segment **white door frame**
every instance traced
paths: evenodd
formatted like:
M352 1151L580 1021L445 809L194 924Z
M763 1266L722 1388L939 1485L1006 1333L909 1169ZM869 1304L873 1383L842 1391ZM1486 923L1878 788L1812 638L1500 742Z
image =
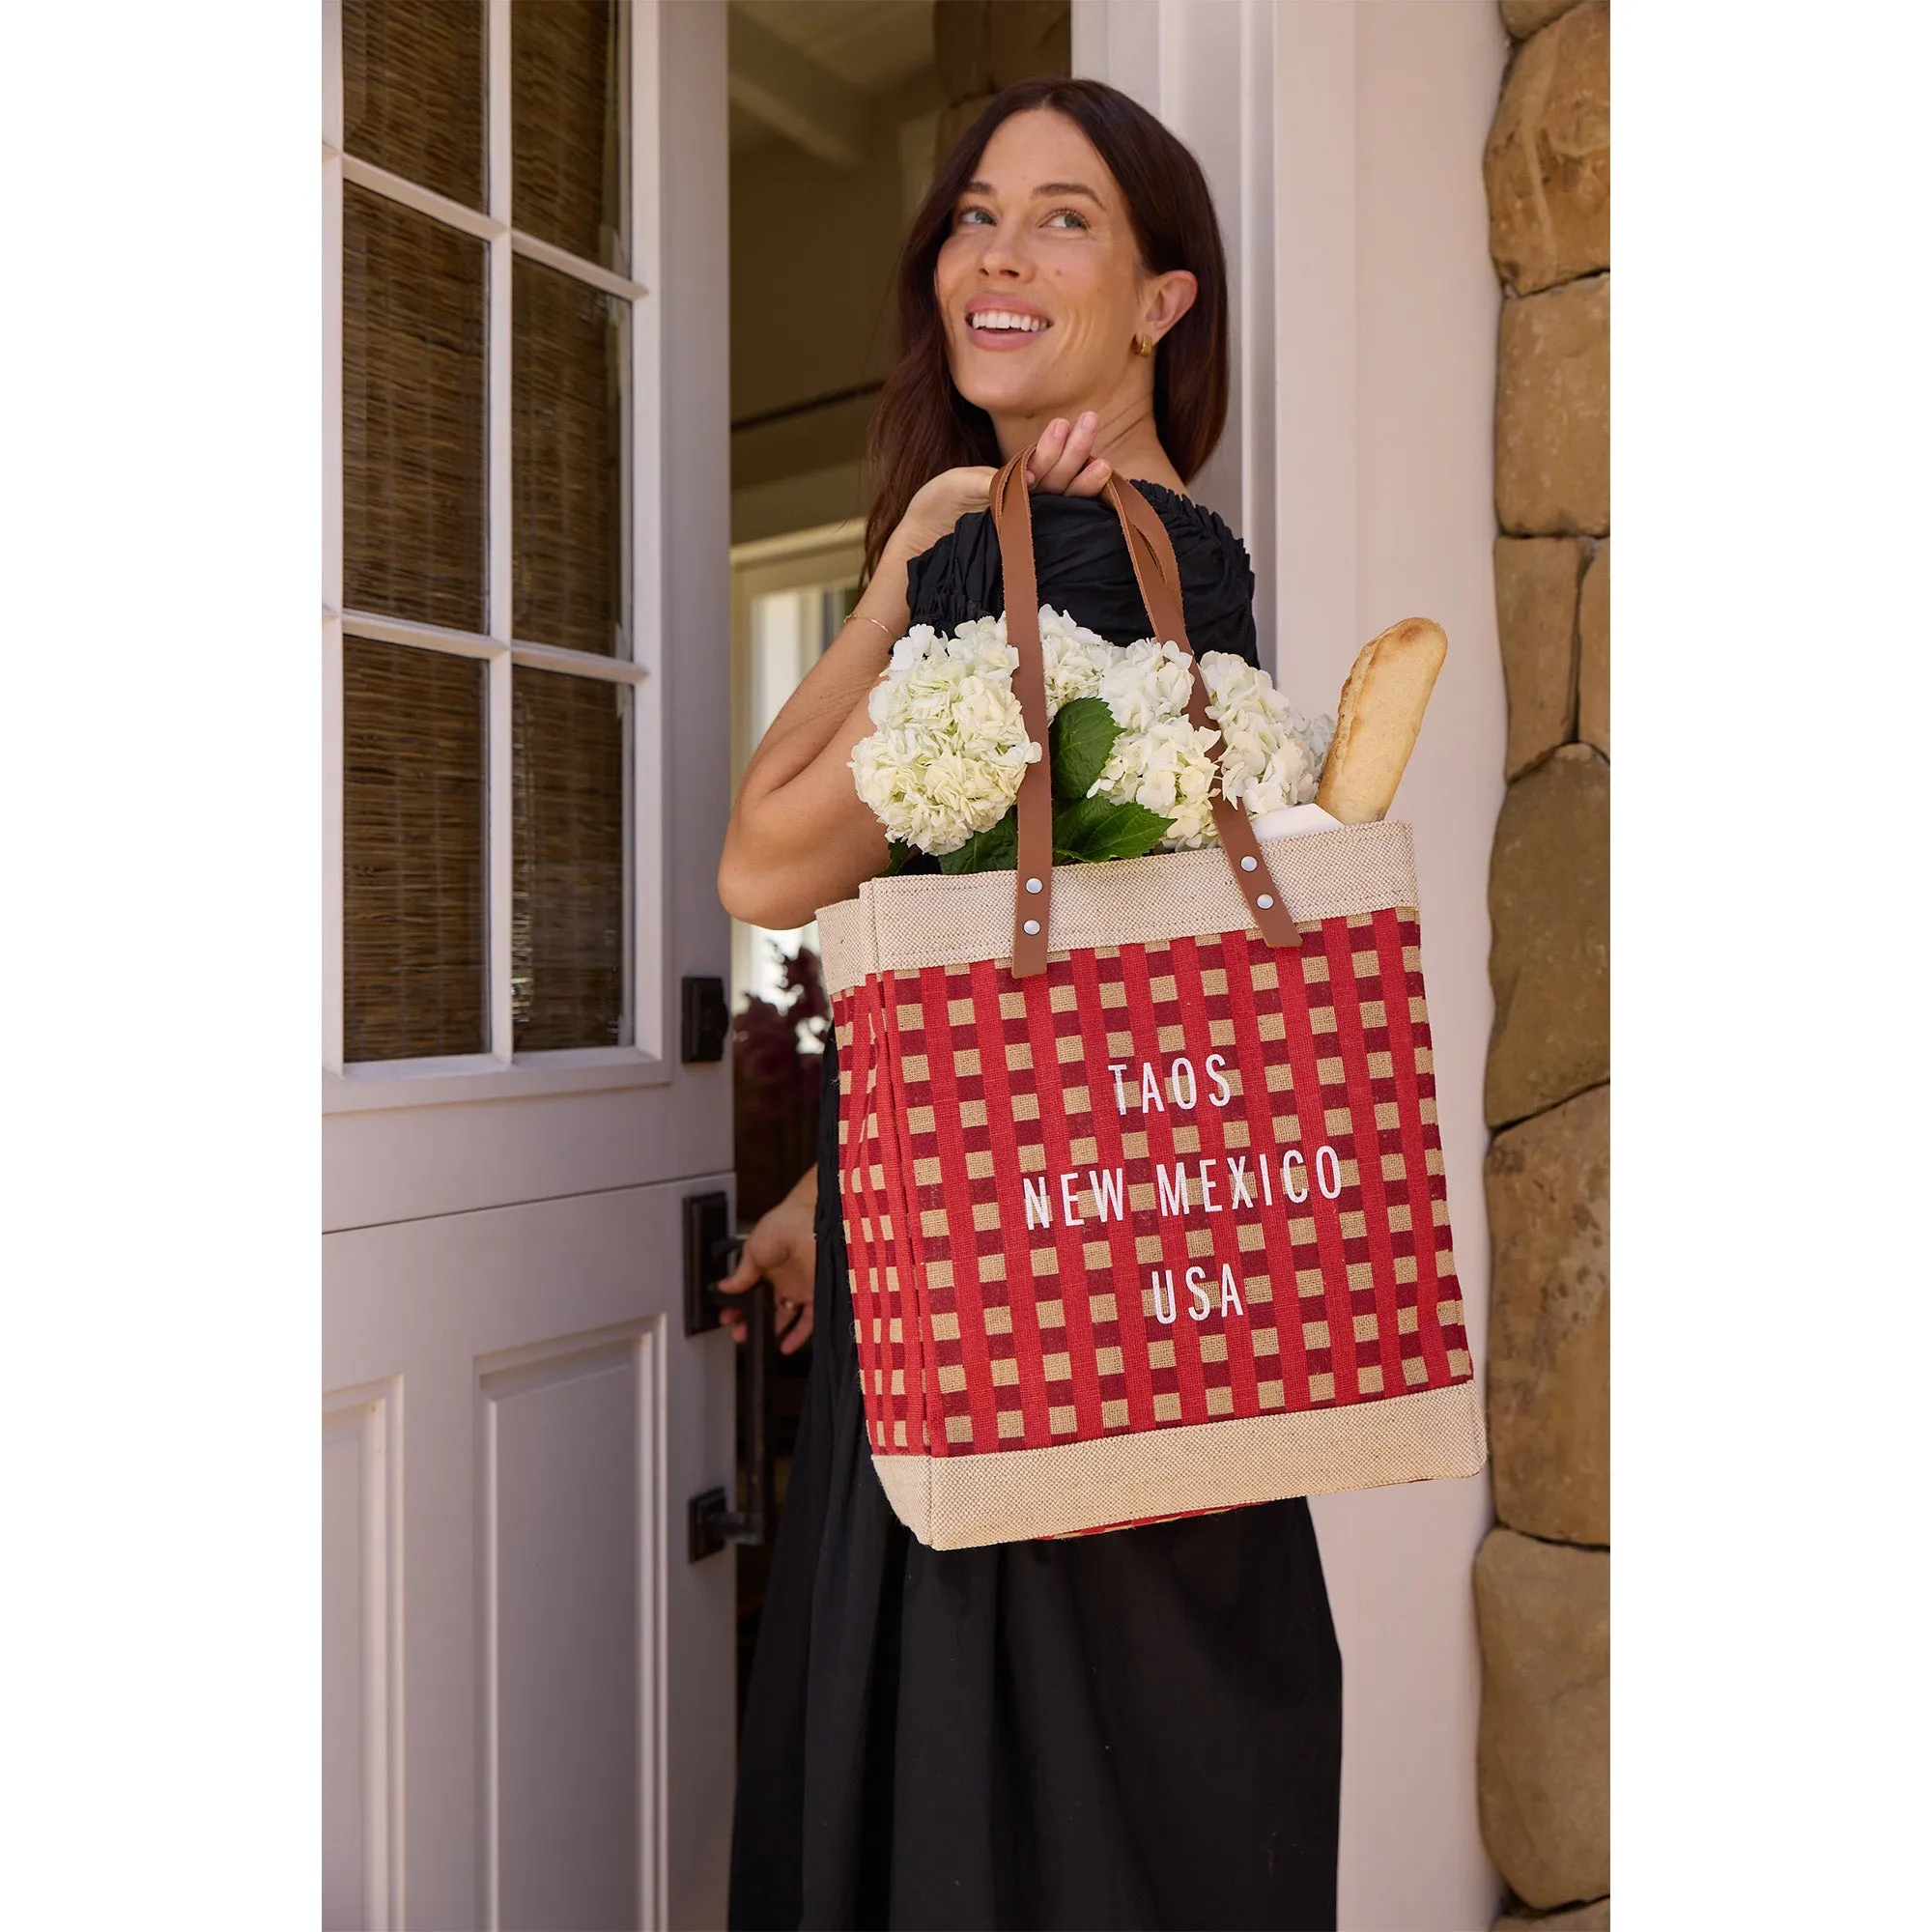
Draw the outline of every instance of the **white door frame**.
M1220 514L1248 547L1256 577L1255 615L1262 663L1272 669L1276 661L1276 453L1274 220L1275 124L1273 85L1275 0L1071 0L1072 72L1104 80L1138 99L1185 141L1203 166L1220 221L1228 264L1232 360L1228 422L1219 445L1189 490Z

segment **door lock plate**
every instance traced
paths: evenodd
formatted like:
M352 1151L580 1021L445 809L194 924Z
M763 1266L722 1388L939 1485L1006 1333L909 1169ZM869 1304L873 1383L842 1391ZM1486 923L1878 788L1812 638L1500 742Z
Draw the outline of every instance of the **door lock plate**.
M731 1016L722 978L691 976L682 980L681 1058L685 1064L703 1064L723 1061Z
M728 1274L735 1245L730 1231L728 1196L721 1190L686 1197L683 1203L684 1301L684 1332L689 1337L721 1327L720 1305L710 1291Z
M726 1491L721 1486L690 1497L688 1504L688 1558L695 1564L734 1545L760 1545L766 1541L767 1528L760 1512L730 1510Z

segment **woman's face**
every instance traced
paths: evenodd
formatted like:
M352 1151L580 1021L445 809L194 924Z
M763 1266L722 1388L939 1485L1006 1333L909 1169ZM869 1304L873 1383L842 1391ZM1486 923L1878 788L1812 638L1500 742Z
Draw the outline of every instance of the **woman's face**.
M963 397L995 416L1038 421L1094 407L1105 418L1119 412L1123 389L1151 391L1152 359L1135 355L1135 336L1163 334L1193 300L1195 278L1184 270L1144 277L1122 190L1097 152L1074 121L1049 108L1013 113L997 128L956 206L934 272L952 379Z

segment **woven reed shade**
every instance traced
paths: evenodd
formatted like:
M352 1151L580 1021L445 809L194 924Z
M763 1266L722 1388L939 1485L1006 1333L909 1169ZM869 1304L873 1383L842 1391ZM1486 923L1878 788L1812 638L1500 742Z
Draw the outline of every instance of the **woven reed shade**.
M623 228L620 163L626 120L619 9L613 0L517 0L511 12L512 124L512 215L514 226L620 273L628 273L628 240Z
M344 956L346 1058L354 1062L487 1051L485 667L477 661L350 637L344 643Z
M480 0L341 0L344 138L347 152L480 211L486 206L487 13Z
M343 374L344 592L347 606L476 632L484 628L486 531L485 243L349 183L344 188Z
M513 267L512 460L515 635L520 639L612 655L622 615L622 370L628 352L629 303L521 257Z
M513 674L513 835L512 996L517 1051L620 1044L623 1038L624 786L624 708L629 692L610 683L518 668Z

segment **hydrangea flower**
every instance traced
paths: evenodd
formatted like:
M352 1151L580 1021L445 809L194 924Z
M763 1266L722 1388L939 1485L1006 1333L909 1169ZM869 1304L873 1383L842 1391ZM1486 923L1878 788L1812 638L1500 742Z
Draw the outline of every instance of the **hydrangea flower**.
M1214 770L1212 751L1216 733L1195 728L1184 716L1153 716L1143 729L1122 729L1090 796L1102 796L1115 803L1137 803L1173 822L1162 843L1163 849L1180 849L1212 843L1216 837L1209 799Z
M1215 734L1193 727L1186 716L1192 688L1192 666L1178 644L1149 638L1114 650L1096 689L1122 731L1091 793L1117 803L1137 803L1172 821L1162 848L1182 849L1212 842L1215 837L1209 802Z
M1079 625L1070 615L1042 604L1038 616L1044 665L1048 717L1050 721L1066 702L1097 695L1103 675L1120 654L1119 649L1097 634Z
M1325 718L1312 724L1276 690L1268 676L1232 653L1208 652L1200 661L1208 695L1207 713L1221 728L1223 743L1220 759L1224 794L1252 816L1314 801L1334 721Z
M1112 651L1112 661L1102 675L1096 694L1106 701L1117 723L1126 731L1146 730L1158 720L1185 717L1192 687L1192 668L1188 658L1177 643L1145 639Z
M855 747L850 763L859 796L878 816L890 838L938 857L953 851L1002 818L1015 799L1026 765L1043 754L1028 737L1010 678L1018 655L1005 640L1004 624L994 618L960 625L951 639L920 625L895 643L887 671L868 696L867 711L876 729Z
M1216 840L1209 804L1218 746L1223 791L1251 815L1313 800L1334 727L1332 718L1307 719L1276 690L1268 676L1231 653L1209 652L1200 659L1211 727L1198 729L1187 717L1194 671L1180 646L1150 638L1116 647L1064 612L1042 604L1039 615L1049 718L1079 697L1102 698L1121 732L1090 795L1138 804L1171 821L1166 850L1204 846ZM915 626L894 645L889 667L867 700L875 731L856 747L851 763L859 792L894 838L936 857L952 853L1006 815L1027 765L1044 754L1028 737L1010 680L1018 660L1002 616L968 620L948 639L928 625Z

